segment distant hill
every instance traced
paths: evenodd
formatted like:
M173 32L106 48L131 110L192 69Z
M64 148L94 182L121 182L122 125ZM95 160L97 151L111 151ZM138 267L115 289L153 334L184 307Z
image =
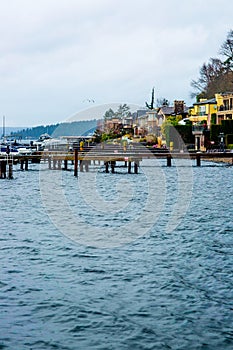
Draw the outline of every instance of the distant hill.
M42 134L46 133L53 137L66 136L81 136L88 135L88 133L93 133L97 126L97 121L95 118L94 120L84 121L66 122L62 123L43 126L35 126L37 127L18 129L17 131L13 131L9 134L12 138L31 139L38 139Z
M12 132L17 132L25 128L23 127L5 127L5 136L9 136ZM3 127L2 130L0 129L1 130L0 133L0 139L3 135Z

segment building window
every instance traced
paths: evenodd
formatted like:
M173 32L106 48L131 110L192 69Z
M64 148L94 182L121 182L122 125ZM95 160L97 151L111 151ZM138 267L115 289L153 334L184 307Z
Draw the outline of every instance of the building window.
M200 106L199 109L199 115L201 115L201 116L206 114L206 106L204 105L205 106Z

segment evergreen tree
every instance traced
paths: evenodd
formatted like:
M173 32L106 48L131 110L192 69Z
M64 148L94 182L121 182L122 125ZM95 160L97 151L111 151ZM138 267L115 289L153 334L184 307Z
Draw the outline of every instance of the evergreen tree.
M145 103L147 108L151 110L155 109L154 108L154 86L152 90L151 102L149 105L147 102Z
M115 114L115 113L111 108L105 112L104 116L103 116L105 120L107 120L112 119L112 118Z

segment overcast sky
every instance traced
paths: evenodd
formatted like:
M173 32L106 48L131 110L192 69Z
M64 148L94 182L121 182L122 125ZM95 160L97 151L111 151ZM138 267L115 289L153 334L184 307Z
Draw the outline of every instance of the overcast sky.
M5 115L7 126L30 126L60 122L65 120L77 112L95 105L87 99L94 100L96 105L115 102L145 105L145 101L150 101L151 89L155 86L155 98L166 97L171 103L175 99L183 99L188 106L193 102L190 98L190 81L198 77L200 66L211 57L217 57L221 43L226 39L227 32L233 27L233 1L227 0L223 3L213 0L191 0L187 1L165 0L45 0L36 1L27 0L0 0L0 115Z

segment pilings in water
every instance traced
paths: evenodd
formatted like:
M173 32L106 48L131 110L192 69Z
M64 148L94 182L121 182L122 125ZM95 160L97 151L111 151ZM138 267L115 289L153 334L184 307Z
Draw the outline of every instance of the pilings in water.
M200 155L197 155L196 158L196 166L200 167L201 165L201 159Z
M128 172L130 175L131 171L131 161L128 161Z
M25 159L21 159L20 162L20 168L23 172L23 170L28 171L28 160L26 157Z
M66 152L58 152L54 151L48 152L43 155L39 154L34 155L19 155L10 157L0 157L0 178L13 178L13 164L19 164L20 170L28 171L29 162L34 163L35 161L39 163L41 159L48 164L48 168L52 170L68 170L68 165L72 163L72 171L74 171L74 176L78 178L78 171L83 172L87 172L92 170L91 163L94 167L104 163L104 171L107 173L116 173L117 166L123 170L125 167L125 172L137 174L139 173L139 164L144 159L154 159L156 158L164 160L167 167L171 167L176 159L189 159L194 160L197 167L200 167L202 160L207 160L209 159L213 161L216 159L220 160L226 158L230 160L229 164L233 164L233 153L228 152L224 153L193 153L163 152L159 153L141 152L134 151L129 153L111 152L113 151L84 153L85 152L78 153L78 148L74 149L74 153Z
M111 166L111 170L113 174L115 171L116 161L111 161L110 164Z
M137 174L138 174L139 161L137 160L135 160L134 165L134 173Z
M13 164L12 163L8 163L8 179L13 179Z
M68 170L68 162L65 158L64 163L64 170Z
M172 158L171 155L167 155L167 166L170 167L171 167L172 164L171 163Z
M9 179L13 179L13 163L11 162L6 161L8 160L0 160L0 179L4 179L8 178Z
M77 177L78 175L78 149L76 146L74 149L74 176Z
M104 163L105 165L105 169L106 173L109 173L109 167L108 169L109 163L108 161Z
M0 163L0 178L6 178L6 177L7 161L5 160L1 160Z
M108 173L109 173L109 166L110 164L111 172L111 173L115 173L116 161L105 161L104 164L105 168L105 172ZM131 173L132 167L132 161L124 161L124 167L126 167L129 174ZM134 163L134 173L137 174L138 174L139 162L139 160L135 160Z

